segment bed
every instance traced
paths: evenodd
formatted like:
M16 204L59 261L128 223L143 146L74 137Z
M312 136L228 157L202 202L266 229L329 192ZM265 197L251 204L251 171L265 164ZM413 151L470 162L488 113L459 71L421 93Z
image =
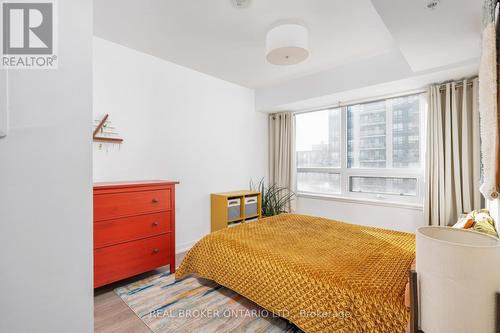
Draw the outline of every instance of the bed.
M188 253L176 272L176 279L193 274L216 282L235 291L266 309L287 319L307 333L326 332L404 332L409 319L409 312L404 303L405 286L408 280L408 271L415 256L415 241L414 234L349 224L317 217L293 214L283 214L243 225L214 232L201 239Z

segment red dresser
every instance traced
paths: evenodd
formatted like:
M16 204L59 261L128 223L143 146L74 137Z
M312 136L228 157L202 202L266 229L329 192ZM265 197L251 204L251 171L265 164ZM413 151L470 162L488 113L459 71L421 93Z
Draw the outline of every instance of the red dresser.
M94 219L93 223L94 237L94 284L95 288L169 264L171 273L175 272L175 186L179 182L167 181L142 181L135 182L94 183Z

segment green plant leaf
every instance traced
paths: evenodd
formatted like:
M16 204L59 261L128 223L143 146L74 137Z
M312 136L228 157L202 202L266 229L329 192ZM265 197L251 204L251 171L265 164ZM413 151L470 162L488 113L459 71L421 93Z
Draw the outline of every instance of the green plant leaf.
M262 196L262 216L271 216L287 212L290 202L295 198L295 193L289 189L285 187L281 187L276 184L266 185L263 177L256 184L250 179L250 189L254 191L259 191Z

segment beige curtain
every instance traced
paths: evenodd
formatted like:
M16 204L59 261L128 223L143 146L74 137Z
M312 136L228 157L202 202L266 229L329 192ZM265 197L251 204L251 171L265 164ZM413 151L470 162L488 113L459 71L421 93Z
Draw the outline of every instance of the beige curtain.
M428 92L428 104L426 148L426 195L424 204L426 221L430 225L438 225L445 226L454 224L461 213L481 208L482 198L479 191L480 181L480 139L478 101L478 79L463 81L431 86Z
M269 172L270 184L277 184L278 186L287 188L293 190L295 182L295 153L294 130L294 118L293 113L283 113L273 114L269 116ZM295 199L290 203L289 211L295 211Z

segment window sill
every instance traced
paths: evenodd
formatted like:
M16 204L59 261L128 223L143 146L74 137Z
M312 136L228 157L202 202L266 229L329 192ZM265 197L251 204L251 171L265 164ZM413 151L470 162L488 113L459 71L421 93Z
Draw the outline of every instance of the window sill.
M361 204L370 205L391 207L396 208L400 208L414 210L423 211L423 205L396 202L358 198L347 197L328 195L324 194L306 193L301 192L297 193L297 198L303 198L324 200L328 200L341 202Z

